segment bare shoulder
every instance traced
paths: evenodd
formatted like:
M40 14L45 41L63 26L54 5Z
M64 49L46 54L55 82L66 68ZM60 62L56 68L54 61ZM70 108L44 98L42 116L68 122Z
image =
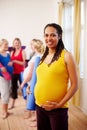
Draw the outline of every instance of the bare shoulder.
M25 49L22 49L22 53L26 52L25 51Z
M75 60L73 55L68 51L66 51L65 56L65 63L72 63L70 62L75 63Z
M23 49L22 52L22 54L25 54L25 49Z
M14 52L13 49L10 53L11 57Z
M26 57L26 53L24 48L22 51L22 55L25 62Z

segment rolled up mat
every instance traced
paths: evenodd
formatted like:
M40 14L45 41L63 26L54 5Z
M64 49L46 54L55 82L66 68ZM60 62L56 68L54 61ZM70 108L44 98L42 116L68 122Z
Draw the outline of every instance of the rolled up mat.
M23 88L22 91L23 98L26 100L27 98L26 87L27 89L28 84L26 83Z
M25 100L27 99L27 96L26 89L28 85L27 83L23 86L22 91L22 95ZM23 80L23 72L21 72L20 77L22 83Z
M23 73L25 72L21 72L20 75L20 81L23 82Z
M2 76L7 80L11 80L11 76L8 72L7 70L6 72L2 72ZM4 67L0 62L0 68L3 67Z
M38 57L40 56L36 57L35 64L34 63L34 68L31 81L30 83L30 87L31 95L30 93L27 97L27 107L26 105L27 110L35 110L36 108L35 100L34 95L34 89L36 82L37 78L36 77L36 69L40 61L40 57Z

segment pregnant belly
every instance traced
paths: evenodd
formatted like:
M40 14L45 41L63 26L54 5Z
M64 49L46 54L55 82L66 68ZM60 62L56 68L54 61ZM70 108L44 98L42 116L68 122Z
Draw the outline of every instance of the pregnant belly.
M61 99L65 96L66 92L67 91L59 91L61 92L57 91L52 91L48 90L50 91L40 91L39 93L39 91L35 93L35 98L37 106L38 105L46 104L48 102L46 101L59 102L61 100L63 100Z

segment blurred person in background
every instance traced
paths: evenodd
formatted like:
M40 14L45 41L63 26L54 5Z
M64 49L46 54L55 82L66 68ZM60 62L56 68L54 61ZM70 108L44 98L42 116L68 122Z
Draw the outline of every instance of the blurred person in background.
M13 72L13 63L11 61L10 54L8 52L8 44L9 44L7 40L6 39L2 39L0 42L0 89L2 104L2 117L4 120L7 116L8 118L9 113L8 112L8 105L10 96L11 84L11 76Z
M37 57L40 57L41 58L43 54L45 49L44 45L42 41L38 39L32 39L30 44L31 46L31 48L34 54L31 58L29 62L28 61L28 65L27 68L25 68L23 76L23 82L21 83L21 87L22 89L27 82L28 84L28 86L26 90L28 94L32 93L30 91L31 84L29 83L31 83L32 75L34 68L35 61ZM36 115L35 111L27 110L26 114L24 116L25 119L27 119L31 117L32 122L33 121L36 121ZM28 124L31 125L36 126L36 122L33 122L33 124ZM28 104L28 99L27 102Z
M23 49L22 48L21 40L19 38L15 38L13 42L13 51L12 49L10 56L11 54L11 60L13 63L14 71L13 72L12 79L11 94L11 103L9 107L9 109L10 109L14 108L15 104L15 101L18 97L18 92L19 84L21 84L21 82L20 73L24 71L25 66L25 62L26 58L25 50Z

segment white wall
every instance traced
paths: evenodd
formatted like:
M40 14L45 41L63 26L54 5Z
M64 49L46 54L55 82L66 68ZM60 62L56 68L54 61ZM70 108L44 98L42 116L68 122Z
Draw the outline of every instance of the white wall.
M0 39L2 38L6 38L9 42L11 46L12 44L12 42L15 37L20 37L21 40L23 44L27 45L32 38L38 38L43 39L43 29L46 24L50 22L57 22L57 1L53 0L20 0L0 0Z
M2 38L6 38L10 43L11 46L12 44L12 42L15 37L20 37L21 41L22 41L23 45L28 45L31 39L34 38L39 38L43 40L43 29L46 24L50 22L57 22L57 0L0 0L0 39ZM87 100L86 102L87 96L87 37L85 38L85 42L84 59L84 76L85 78L81 80L81 93L80 97L81 103L80 105L82 109L87 111ZM85 31L86 37L87 35L87 14L85 15L86 20ZM85 3L86 8L87 6L87 0L85 0L86 4ZM87 12L87 8L86 9L85 13Z

